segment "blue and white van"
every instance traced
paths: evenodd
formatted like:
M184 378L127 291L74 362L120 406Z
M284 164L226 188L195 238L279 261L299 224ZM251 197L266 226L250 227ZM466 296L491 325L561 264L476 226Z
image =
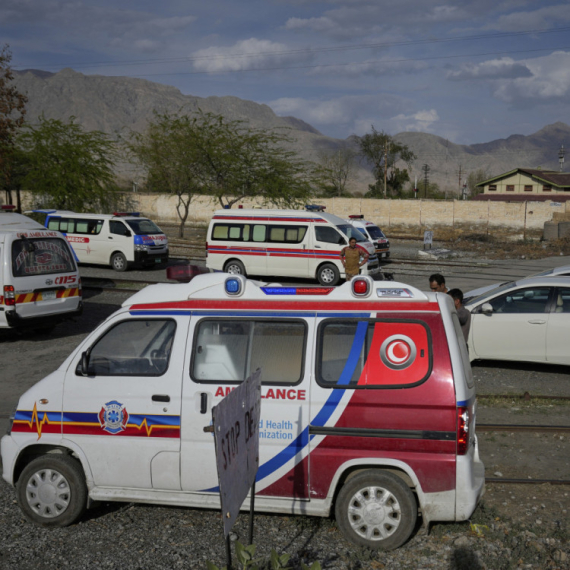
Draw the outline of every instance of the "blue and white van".
M168 240L163 231L150 219L141 217L138 212L106 214L86 214L63 210L33 210L33 212L46 214L45 226L49 229L58 231L65 235L74 252L78 263L109 265L116 271L124 271L133 266L149 266L167 263L169 257Z

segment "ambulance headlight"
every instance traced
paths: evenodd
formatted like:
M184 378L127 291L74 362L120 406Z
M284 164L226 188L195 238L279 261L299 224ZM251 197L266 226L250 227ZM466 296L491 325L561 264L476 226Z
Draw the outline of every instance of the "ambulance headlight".
M8 423L6 435L10 435L12 430L13 424L17 410L17 406L16 406L10 415Z
M135 244L135 251L148 251L149 247L148 245L142 244Z

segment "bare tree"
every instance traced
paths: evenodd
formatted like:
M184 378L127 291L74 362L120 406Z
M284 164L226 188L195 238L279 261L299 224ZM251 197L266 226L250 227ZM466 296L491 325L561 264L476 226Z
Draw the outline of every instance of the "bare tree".
M342 147L337 150L320 153L319 158L320 165L319 172L323 189L323 196L340 197L347 195L347 185L354 173L356 152L350 148L346 147Z

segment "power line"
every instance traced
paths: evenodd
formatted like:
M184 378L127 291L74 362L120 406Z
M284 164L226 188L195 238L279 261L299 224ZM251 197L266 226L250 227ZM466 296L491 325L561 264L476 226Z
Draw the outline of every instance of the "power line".
M154 63L179 63L215 60L234 59L240 57L249 58L282 55L289 55L310 54L357 50L445 43L470 41L482 39L514 37L531 34L559 33L570 31L570 27L560 27L562 28L539 29L510 32L464 36L455 36L448 38L435 38L393 42L383 42L345 45L341 46L313 47L293 50L271 51L251 53L250 52L198 56L154 59L92 62L87 63L81 62L72 62L46 65L37 63L19 64L12 64L13 68L41 66L45 68L65 66L80 65L86 68L104 66L110 67L132 65L146 65Z

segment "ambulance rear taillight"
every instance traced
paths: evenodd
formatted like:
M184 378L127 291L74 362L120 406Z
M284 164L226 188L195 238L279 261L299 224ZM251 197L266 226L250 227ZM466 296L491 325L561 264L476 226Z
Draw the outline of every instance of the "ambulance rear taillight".
M460 406L457 409L457 455L466 455L469 447L469 433L470 415L468 407Z
M15 306L16 304L15 294L15 290L13 285L5 285L3 289L4 290L3 299L4 305L9 306Z

